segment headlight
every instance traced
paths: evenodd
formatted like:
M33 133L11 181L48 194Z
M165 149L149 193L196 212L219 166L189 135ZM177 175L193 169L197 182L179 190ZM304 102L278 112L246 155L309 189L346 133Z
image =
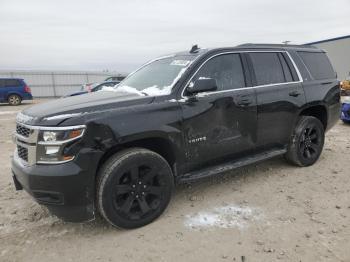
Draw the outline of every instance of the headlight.
M44 130L40 131L39 136L39 141L42 142L50 144L48 143L57 143L68 142L68 141L76 139L82 136L84 130L85 129L81 128L80 129L66 130L47 130L49 131Z
M45 142L52 141L50 142L55 141L56 141L57 134L56 132L48 131L44 131L43 134L43 139Z
M37 161L40 165L40 163L50 164L50 163L54 164L66 162L74 159L74 155L67 154L65 149L70 145L83 136L85 129L85 127L78 126L80 127L69 127L62 129L42 130L39 131L39 136L37 150Z

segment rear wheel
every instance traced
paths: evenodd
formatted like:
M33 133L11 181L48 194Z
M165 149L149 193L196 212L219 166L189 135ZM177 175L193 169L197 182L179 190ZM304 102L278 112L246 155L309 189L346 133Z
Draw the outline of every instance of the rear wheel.
M11 105L15 106L20 105L22 100L20 96L13 94L14 95L10 95L8 98L8 103Z
M314 164L318 159L322 151L324 143L324 128L321 122L317 118L310 116L301 116L296 126L286 154L286 159L290 162L296 165L301 166L309 166Z
M97 197L97 201L99 212L108 222L114 226L124 228L135 228L143 226L151 222L161 215L169 203L174 185L174 181L171 169L169 165L165 159L156 153L146 149L134 148L119 152L110 158L103 166L98 174Z

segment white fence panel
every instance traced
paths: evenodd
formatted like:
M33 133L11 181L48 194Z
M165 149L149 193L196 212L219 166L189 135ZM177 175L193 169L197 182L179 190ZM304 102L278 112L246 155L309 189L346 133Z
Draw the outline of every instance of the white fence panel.
M103 82L107 77L112 76L125 76L125 74L106 72L78 71L3 71L0 70L0 78L22 78L28 85L31 89L34 97L58 97L63 96L76 91L80 90L81 86L87 83Z

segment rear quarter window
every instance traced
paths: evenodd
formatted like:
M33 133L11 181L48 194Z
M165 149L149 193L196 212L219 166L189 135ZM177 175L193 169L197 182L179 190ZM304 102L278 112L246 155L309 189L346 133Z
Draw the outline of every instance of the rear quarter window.
M19 80L13 79L7 79L5 82L5 86L8 87L16 87L21 86L21 84Z
M298 53L307 68L311 75L315 80L319 80L332 78L336 78L336 75L334 70L327 56L324 52L312 52L298 51Z

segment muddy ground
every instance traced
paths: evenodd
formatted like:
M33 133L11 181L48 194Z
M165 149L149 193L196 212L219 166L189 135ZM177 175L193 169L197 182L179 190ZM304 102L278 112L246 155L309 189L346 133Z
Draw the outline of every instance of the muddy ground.
M100 219L91 222L78 224L66 223L51 215L42 207L35 203L25 191L15 191L11 178L10 157L14 148L10 136L15 126L15 113L30 104L26 104L18 107L0 105L0 261L134 261L320 261L350 261L350 126L339 122L332 130L327 133L325 147L319 161L313 167L301 168L288 165L281 157L224 174L211 179L207 179L188 185L178 186L170 205L164 214L152 224L136 230L120 230L113 228Z

